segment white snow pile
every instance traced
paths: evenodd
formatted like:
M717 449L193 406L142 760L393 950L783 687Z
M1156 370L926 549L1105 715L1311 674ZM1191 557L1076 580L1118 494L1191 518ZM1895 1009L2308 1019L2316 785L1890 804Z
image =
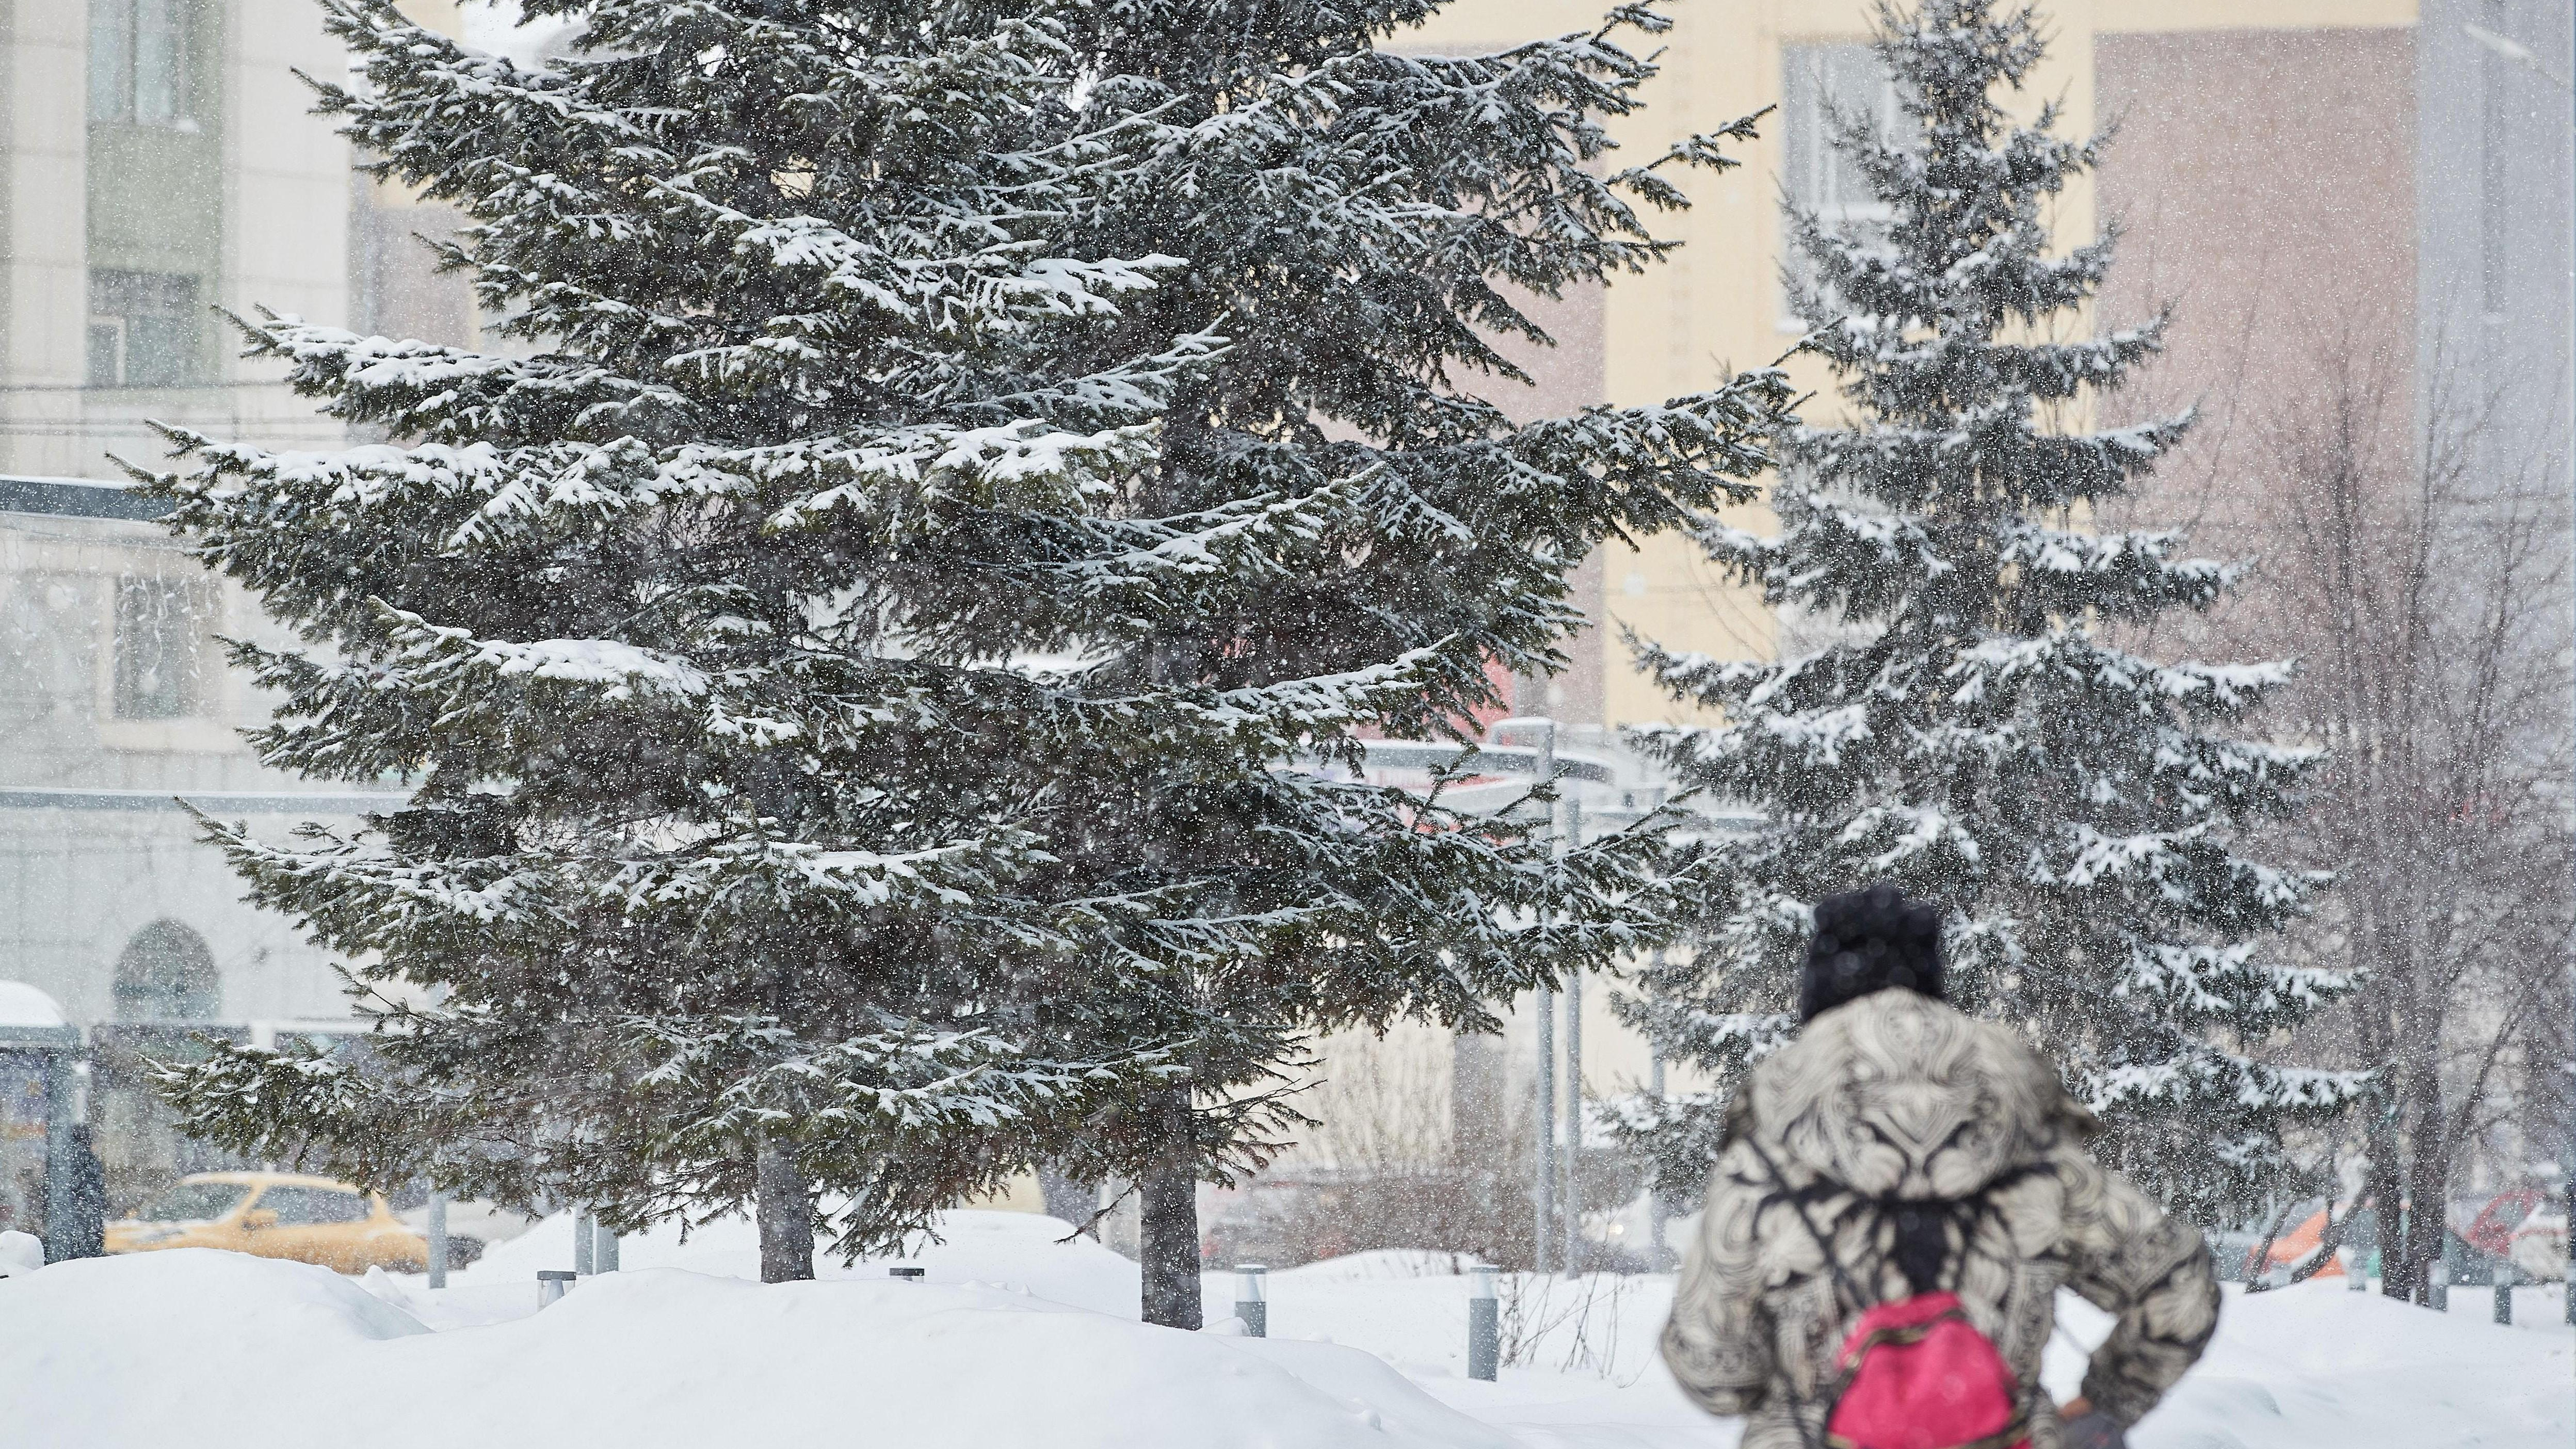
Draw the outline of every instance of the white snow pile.
M1310 1282L1343 1282L1458 1277L1483 1260L1473 1254L1424 1249L1381 1249L1359 1252L1282 1270L1276 1276Z
M1062 1305L1131 1318L1139 1316L1140 1274L1137 1264L1087 1237L1062 1242L1073 1230L1057 1219L1016 1212L964 1210L941 1214L936 1242L926 1238L909 1245L900 1263L925 1269L926 1284L974 1283L1028 1292ZM620 1269L678 1268L717 1276L759 1279L758 1230L748 1218L730 1216L686 1232L670 1223L620 1241ZM505 1288L515 1300L528 1296L536 1271L574 1268L572 1218L560 1213L541 1220L522 1235L491 1247L473 1267L451 1275L451 1284L482 1294ZM817 1253L816 1270L822 1280L886 1281L893 1260L865 1260L846 1267L826 1251Z
M2251 1297L2230 1296L2215 1340L2200 1364L2130 1437L2138 1449L2394 1449L2474 1444L2489 1449L2562 1449L2576 1441L2576 1356L2557 1296L2526 1288L2517 1297L2519 1328L2500 1328L2486 1320L2493 1301L2489 1289L2454 1288L2449 1314L2437 1314L2371 1293L2351 1294L2333 1279Z
M0 1231L0 1278L33 1273L45 1265L43 1242L34 1235L21 1231Z
M1136 1266L1046 1217L957 1212L905 1258L925 1280L891 1281L886 1263L820 1264L817 1283L760 1286L753 1229L738 1220L626 1239L619 1272L595 1276L539 1312L534 1272L571 1266L570 1221L546 1220L438 1290L378 1272L356 1281L313 1267L198 1249L79 1261L0 1279L0 1447L270 1449L316 1436L376 1446L533 1445L664 1449L833 1443L967 1449L1012 1445L1254 1449L1729 1449L1738 1427L1700 1415L1660 1367L1654 1346L1673 1289L1670 1276L1560 1278L1505 1274L1507 1337L1521 1346L1498 1384L1464 1379L1465 1255L1389 1250L1272 1274L1268 1340L1139 1325ZM2517 1327L2490 1326L2485 1289L2457 1288L2444 1316L2326 1283L2229 1300L2210 1354L2130 1439L2137 1449L2417 1449L2429 1445L2562 1449L2576 1441L2576 1351L2556 1285L2518 1289ZM2069 1395L2107 1319L2067 1298L2044 1381ZM1211 1325L1228 1313L1234 1276L1211 1272L1203 1282Z
M59 1028L66 1024L59 1004L45 992L29 984L12 980L0 980L0 1026Z
M1508 1449L1508 1435L1431 1399L1383 1360L1355 1348L1157 1329L993 1286L852 1279L772 1286L664 1267L590 1278L556 1306L510 1321L432 1332L417 1318L329 1270L208 1250L177 1250L59 1264L0 1287L0 1442L108 1449L182 1443L193 1449L274 1449L282 1437L324 1435L380 1447L533 1444L651 1449L850 1443L977 1449L1020 1443L1153 1449L1230 1445Z

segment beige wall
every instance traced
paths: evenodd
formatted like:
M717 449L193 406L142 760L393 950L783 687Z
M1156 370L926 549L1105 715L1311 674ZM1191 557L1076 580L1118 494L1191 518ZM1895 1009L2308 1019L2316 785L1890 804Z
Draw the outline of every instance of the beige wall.
M275 364L244 362L228 328L218 328L216 386L84 391L88 265L84 208L88 165L86 5L77 0L0 0L0 474L114 478L109 453L151 464L162 449L142 420L155 417L278 446L331 446L344 439L346 430L279 386L260 386L280 374ZM260 307L341 325L357 321L362 291L353 275L353 210L408 206L408 198L352 187L349 149L326 118L310 115L311 91L290 72L341 74L345 56L307 0L235 0L215 8L210 27L221 35L218 174L204 179L220 191L220 236L201 239L219 259L209 301L248 315ZM418 0L407 8L443 30L457 28L454 0ZM451 331L471 312L449 301L429 314ZM381 229L405 234L413 227L398 221Z
M84 101L86 38L84 7L55 0L0 0L0 171L0 386L14 389L0 395L0 471L30 447L27 429L77 415L78 396L67 391L82 379L82 351L65 340L80 338L85 309L83 180L86 145Z

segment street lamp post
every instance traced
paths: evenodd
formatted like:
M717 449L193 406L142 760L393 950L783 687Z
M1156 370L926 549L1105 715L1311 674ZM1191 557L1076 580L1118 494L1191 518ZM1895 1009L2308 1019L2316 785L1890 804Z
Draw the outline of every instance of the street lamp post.
M1665 1201L1649 1173L1649 1219L1650 1269L1659 1272L1664 1269L1667 1249L1667 1210ZM1659 1117L1666 1102L1666 1067L1661 1049L1658 1044L1651 1049L1649 1090ZM1659 974L1664 962L1664 953L1659 947L1654 954L1653 965Z
M428 1200L426 1222L426 1270L428 1286L433 1289L446 1288L450 1254L448 1209L450 1201L445 1193L434 1191Z
M1563 1267L1568 1278L1580 1274L1581 1189L1579 1179L1583 1145L1582 1022L1582 983L1579 973L1569 979L1565 999L1565 1089L1564 1112ZM1561 849L1580 849L1582 830L1581 803L1570 796L1563 804L1566 831L1560 841Z
M2566 1214L2565 1320L2576 1326L2576 1035L2570 1035L2571 1058L2566 1069L2567 1115L2562 1209ZM2576 106L2576 55L2567 70L2554 67L2521 42L2474 24L2464 24L2462 30L2470 40L2496 55L2524 66L2569 94L2571 108ZM2570 439L2569 461L2571 491L2576 491L2576 439ZM2576 942L2571 942L2570 985L2576 988ZM2570 272L2571 306L2576 306L2576 272ZM2571 216L2570 247L2576 250L2576 216ZM2576 426L2576 395L2571 395L2570 424ZM2576 390L2576 364L2567 368L2571 388ZM2576 363L2576 338L2571 338L2571 363ZM2576 204L2576 184L2571 184L2570 201ZM2576 127L2576 110L2571 110L2570 125ZM2576 808L2576 791L2571 791L2571 808ZM2570 1028L2576 1028L2576 1014L2571 1014ZM2571 714L2571 728L2576 728L2576 714ZM2576 313L2571 313L2571 325L2576 325ZM2571 145L2571 155L2576 155L2576 145Z
M1533 1187L1534 1234L1534 1271L1548 1272L1553 1223L1556 1170L1554 1084L1554 992L1543 986L1537 990L1535 1005L1536 1062L1535 1085L1536 1172ZM1556 726L1552 719L1542 719L1534 763L1534 776L1541 784L1550 781L1555 773Z

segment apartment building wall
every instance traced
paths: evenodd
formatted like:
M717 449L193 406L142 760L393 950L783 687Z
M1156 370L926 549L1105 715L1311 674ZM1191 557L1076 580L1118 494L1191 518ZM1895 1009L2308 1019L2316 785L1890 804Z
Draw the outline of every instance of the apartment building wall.
M5 55L12 129L0 158L9 210L0 223L0 263L7 299L0 350L0 474L113 477L112 453L149 465L163 451L146 418L287 442L332 439L338 431L277 385L274 365L246 362L210 308L248 313L259 307L318 318L349 316L347 146L309 111L310 91L290 72L333 74L342 64L314 9L288 0L177 4L175 34L144 42L132 27L159 10L127 0L0 0L9 7Z
M275 364L240 360L238 340L212 310L272 311L401 335L470 341L471 299L454 279L438 279L409 233L452 227L454 217L352 174L350 152L292 71L333 76L346 64L308 0L0 0L0 977L37 985L93 1034L92 1116L117 1205L206 1160L175 1135L139 1080L139 1042L185 1045L173 1023L311 1021L349 1014L331 959L285 919L244 905L240 884L173 795L280 839L306 820L348 825L362 799L261 767L238 732L264 720L270 704L223 664L219 638L276 637L252 601L202 568L110 490L47 480L119 478L111 454L149 467L165 453L147 419L281 448L338 446L349 431L288 391ZM415 14L454 25L451 0L420 0Z
M2107 407L2121 421L2197 408L2197 428L2131 510L2154 522L2190 525L2202 550L2241 553L2280 476L2279 433L2313 405L2337 368L2380 376L2402 388L2416 365L2418 248L2417 37L2411 26L2108 34L2096 46L2102 109L2117 130L2100 172L2107 211L2123 239L2102 303L2106 318L2128 322L2173 307L2165 352Z

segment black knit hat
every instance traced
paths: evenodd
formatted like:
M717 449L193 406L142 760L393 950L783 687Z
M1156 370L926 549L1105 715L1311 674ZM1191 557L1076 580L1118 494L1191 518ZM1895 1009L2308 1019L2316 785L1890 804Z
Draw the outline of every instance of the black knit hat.
M1941 913L1933 904L1909 899L1895 886L1881 881L1862 890L1823 897L1813 908L1815 929L1802 975L1799 1006L1801 1021L1881 989L1898 985L1939 1000L1944 998L1944 971L1940 946Z

